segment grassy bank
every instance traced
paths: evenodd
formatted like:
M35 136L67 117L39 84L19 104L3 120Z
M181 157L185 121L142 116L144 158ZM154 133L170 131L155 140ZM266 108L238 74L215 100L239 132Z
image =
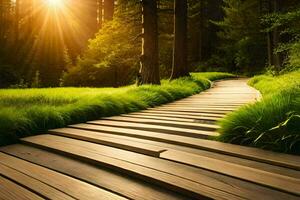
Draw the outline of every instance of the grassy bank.
M119 88L60 88L38 89L4 89L0 90L0 145L4 145L16 142L18 138L35 134L40 133L48 129L62 127L71 124L85 122L89 120L99 119L100 117L116 115L140 110L166 103L198 93L210 87L210 81L228 77L232 77L232 75L225 73L194 73L191 78L185 78L172 81L163 81L161 86L144 85L140 87L130 86Z
M249 105L243 107L237 111L229 115L220 122L221 127L220 132L222 133L218 140L232 143L262 148L270 150L300 155L300 72L298 71L275 77L265 75L253 77L248 84L262 92L263 97L262 101Z

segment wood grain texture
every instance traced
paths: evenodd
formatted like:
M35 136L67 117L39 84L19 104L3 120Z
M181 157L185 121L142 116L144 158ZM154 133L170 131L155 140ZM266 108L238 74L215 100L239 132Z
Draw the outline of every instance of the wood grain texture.
M156 157L159 157L160 152L164 151L166 149L165 148L149 144L144 143L143 141L139 141L138 139L127 137L102 133L77 129L69 128L62 128L60 129L56 129L49 131L49 133L61 136L87 141L99 144L101 144L118 148L139 153Z
M115 127L128 128L141 130L152 131L157 132L174 134L176 133L180 134L180 133L184 134L185 133L189 134L192 133L197 134L201 134L213 136L220 135L218 134L214 134L214 133L218 127L216 125L212 125L202 124L197 124L200 126L197 126L198 129L191 127L184 128L171 126L164 126L163 124L159 124L157 125L151 124L137 123L136 121L132 122L125 121L125 122L121 121L107 120L98 120L94 121L90 121L86 123L90 124L101 125Z
M227 175L249 181L269 187L296 195L300 197L300 179L294 178L272 173L265 171L235 164L227 162L222 161L215 159L193 154L172 150L168 150L160 154L160 157L174 161L187 164L206 169L210 170Z
M109 121L114 121L127 122L144 124L157 125L161 126L174 127L187 129L202 130L208 130L215 131L220 127L217 125L212 124L196 123L196 122L192 120L188 120L184 122L170 120L170 118L164 119L161 118L161 119L138 118L122 116L116 116L118 117L113 117L105 118L101 120L87 122L90 123L95 123Z
M286 194L274 191L245 182L218 174L192 167L143 155L112 148L86 142L63 138L56 137L44 139L40 135L26 139L26 142L49 149L62 152L95 164L108 167L144 180L178 192L192 198L201 198L205 197L220 199L243 199L246 197L258 198L258 196L267 199L274 199L274 196L282 198L289 198L293 199L293 196Z
M2 148L1 151L28 161L59 172L86 182L114 192L118 194L126 197L130 199L141 200L155 200L159 199L184 200L189 200L190 198L182 196L176 193L158 186L148 183L142 180L131 177L123 173L119 173L116 171L102 167L97 166L87 163L80 161L80 160L71 158L44 150L24 145L18 144Z
M96 199L100 197L105 200L114 200L112 199L120 200L125 198L119 196L102 189L78 180L62 174L56 172L22 160L2 153L0 153L0 163L6 166L7 171L11 167L14 171L18 171L19 175L23 174L45 184L49 186L46 190L41 189L39 192L43 192L43 194L47 194L53 196L50 198L59 199L68 199L67 196L72 197L71 199L84 199L88 200L92 199ZM33 190L37 190L37 185L33 185L28 183L28 187L29 187ZM26 180L24 176L13 179L16 181L22 181ZM9 173L6 171L2 174L6 175ZM10 175L14 175L11 172ZM25 181L24 185L27 183ZM58 196L63 195L65 196ZM49 189L52 188L52 190Z
M33 193L26 189L7 179L0 176L0 199L3 200L42 200L43 198Z

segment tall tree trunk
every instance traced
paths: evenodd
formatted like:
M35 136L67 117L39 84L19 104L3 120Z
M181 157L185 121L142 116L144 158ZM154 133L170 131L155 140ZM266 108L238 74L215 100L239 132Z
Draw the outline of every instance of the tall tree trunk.
M103 0L98 0L98 28L101 29L103 24Z
M273 32L273 44L274 48L277 48L279 46L280 40L280 34L278 28L275 28ZM274 60L274 64L277 70L279 71L281 68L282 62L281 58L281 54L279 53L273 52ZM280 0L274 0L274 11L275 13L279 11L280 10L279 1Z
M274 61L273 54L274 50L273 39L273 33L269 31L269 32L266 33L266 42L267 48L268 62L268 66L270 66L274 65ZM272 0L260 0L260 12L261 16L263 16L267 14L269 14L273 12ZM268 27L262 27L264 29Z
M114 11L114 0L104 0L104 22L109 21L113 19Z
M15 28L14 26L15 32L15 42L17 43L19 39L19 29L20 13L20 0L16 0L15 3Z
M157 4L157 0L142 0L142 8L143 16L142 20L143 26L142 34L143 32L142 47L141 63L140 74L140 84L160 84L159 69L159 64L158 57L159 59L158 40L158 29Z
M174 44L173 61L173 65L171 79L174 79L185 76L189 76L188 66L187 55L187 49L188 51L187 44L187 0L175 0L175 13L174 20L175 24L174 29Z
M203 37L204 21L204 0L200 0L200 8L199 23L200 21L199 29L199 33L198 38L199 36L198 43L198 61L202 61L203 59L203 54L202 56L203 48Z
M273 43L273 39L272 34L273 33L269 32L267 34L267 43L268 59L268 65L271 66L274 64L273 59L274 61L273 56L273 49L274 51Z
M89 18L88 22L89 24L89 28L91 32L91 36L93 36L98 30L98 4L97 0L90 0L87 2L85 3L88 3L88 12Z
M2 41L4 36L4 1L2 0L0 0L0 45L2 45Z

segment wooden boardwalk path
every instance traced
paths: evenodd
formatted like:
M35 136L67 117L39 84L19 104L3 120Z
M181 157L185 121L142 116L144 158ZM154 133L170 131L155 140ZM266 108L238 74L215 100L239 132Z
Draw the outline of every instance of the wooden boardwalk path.
M47 133L22 139L21 143L0 148L0 199L18 200L27 199L84 199L88 200L135 199L141 200L218 199L256 199L271 200L300 199L300 157L288 155L213 141L207 139L218 135L216 121L240 106L255 100L259 97L258 92L246 85L246 79L216 81L213 88L201 93L179 101L143 111L70 126L66 128L51 130Z

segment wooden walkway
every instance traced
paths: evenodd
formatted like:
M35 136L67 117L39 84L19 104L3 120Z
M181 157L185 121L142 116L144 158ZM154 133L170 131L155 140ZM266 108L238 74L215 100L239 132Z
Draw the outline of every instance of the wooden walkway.
M243 104L256 100L259 96L255 90L247 86L246 80L241 79L227 80L215 82L214 87L200 94L172 103L143 111L70 126L66 128L51 130L45 134L22 139L20 144L13 145L0 148L0 199L18 200L29 199L84 199L88 200L135 199L141 200L206 199L256 199L270 200L300 199L300 157L270 152L262 150L217 142L206 139L218 135L216 121Z

